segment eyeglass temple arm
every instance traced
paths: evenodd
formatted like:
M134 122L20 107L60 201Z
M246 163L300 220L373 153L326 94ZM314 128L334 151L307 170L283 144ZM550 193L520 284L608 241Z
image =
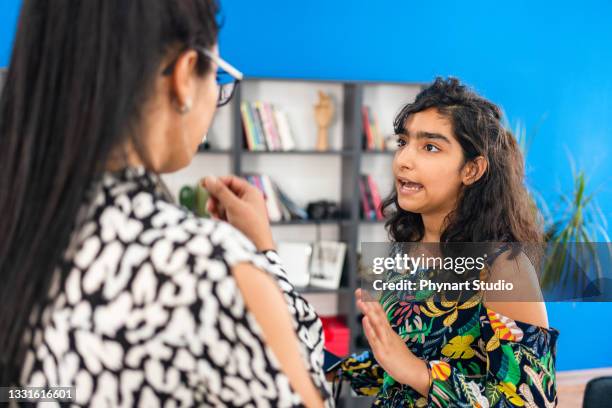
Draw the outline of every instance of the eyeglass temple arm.
M213 60L218 66L228 73L233 77L238 80L242 80L244 75L240 71L224 60L220 57L205 49L200 50L207 56Z

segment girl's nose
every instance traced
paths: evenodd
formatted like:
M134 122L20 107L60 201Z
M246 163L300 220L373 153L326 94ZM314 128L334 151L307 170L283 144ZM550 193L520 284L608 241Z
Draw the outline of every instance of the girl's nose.
M408 145L401 149L397 152L394 158L394 167L399 168L413 169L415 165L415 159L416 153L413 146Z

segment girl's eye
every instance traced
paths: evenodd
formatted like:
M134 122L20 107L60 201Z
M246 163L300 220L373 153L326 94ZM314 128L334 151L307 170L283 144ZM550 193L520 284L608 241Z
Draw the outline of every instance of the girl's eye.
M431 152L438 152L441 150L438 147L432 144L426 144L425 146L425 150Z
M401 147L405 145L405 141L401 138L397 138L396 143L398 147Z

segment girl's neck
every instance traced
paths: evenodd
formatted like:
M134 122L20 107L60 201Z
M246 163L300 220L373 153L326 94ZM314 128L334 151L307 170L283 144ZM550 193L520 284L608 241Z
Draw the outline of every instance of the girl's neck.
M422 219L424 227L424 234L421 242L440 242L440 238L442 233L442 229L444 221L446 215L435 214L421 214Z

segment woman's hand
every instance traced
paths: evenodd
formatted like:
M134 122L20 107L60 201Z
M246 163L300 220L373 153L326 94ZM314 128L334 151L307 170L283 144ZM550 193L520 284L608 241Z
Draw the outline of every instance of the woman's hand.
M376 360L387 373L397 382L411 386L423 395L427 394L429 386L429 375L428 368L425 362L414 355L402 339L392 328L382 307L378 301L367 298L367 294L358 288L355 293L357 306L364 315L362 323L366 336Z
M211 195L207 204L207 209L213 218L227 221L239 230L253 242L258 250L275 249L275 245L271 231L264 197L260 190L243 179L232 175L218 178L213 176L207 177L201 182Z

